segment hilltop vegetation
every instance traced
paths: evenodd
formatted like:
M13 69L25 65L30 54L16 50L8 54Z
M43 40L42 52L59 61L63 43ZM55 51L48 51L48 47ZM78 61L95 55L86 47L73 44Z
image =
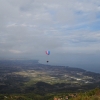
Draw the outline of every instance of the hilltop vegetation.
M100 89L97 88L89 91L86 91L82 93L83 92L77 93L55 93L44 95L40 95L32 93L24 94L0 94L0 100L100 100Z
M54 100L100 100L100 89L98 88L88 91L77 93L73 93L63 94L59 94L54 97Z

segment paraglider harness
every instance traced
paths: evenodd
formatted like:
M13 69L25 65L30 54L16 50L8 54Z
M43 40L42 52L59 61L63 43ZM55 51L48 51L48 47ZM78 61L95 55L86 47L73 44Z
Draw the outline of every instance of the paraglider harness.
M49 62L48 60L47 63Z

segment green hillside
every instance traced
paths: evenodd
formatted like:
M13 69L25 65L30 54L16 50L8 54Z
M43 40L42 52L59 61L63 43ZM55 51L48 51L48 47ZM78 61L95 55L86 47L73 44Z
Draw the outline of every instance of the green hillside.
M77 93L55 93L43 95L34 94L34 93L20 94L0 94L0 100L100 100L100 89L98 88L88 91Z

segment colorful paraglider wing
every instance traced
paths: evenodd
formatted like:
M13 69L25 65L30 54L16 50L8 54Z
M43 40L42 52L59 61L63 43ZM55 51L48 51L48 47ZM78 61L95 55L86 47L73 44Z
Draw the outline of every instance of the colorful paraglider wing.
M50 55L50 51L45 51L47 55Z

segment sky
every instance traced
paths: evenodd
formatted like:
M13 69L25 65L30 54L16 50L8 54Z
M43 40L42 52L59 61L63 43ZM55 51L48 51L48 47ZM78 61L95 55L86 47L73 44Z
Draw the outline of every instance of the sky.
M97 72L100 72L100 40L100 0L0 0L0 59L36 59L40 61L38 62L45 64L47 59L48 61L49 59L49 64L56 65L62 65L81 68ZM48 57L45 53L46 50L50 50L51 53Z

